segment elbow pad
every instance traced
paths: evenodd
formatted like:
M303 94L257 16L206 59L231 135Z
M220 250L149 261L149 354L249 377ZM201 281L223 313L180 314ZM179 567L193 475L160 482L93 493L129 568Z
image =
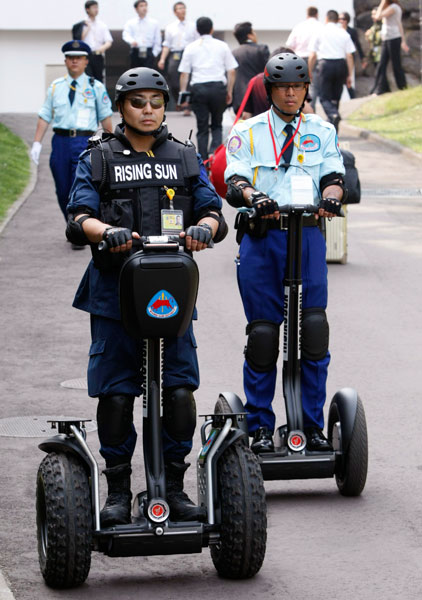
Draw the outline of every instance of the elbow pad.
M246 187L250 187L254 189L252 185L245 178L235 175L229 179L227 183L227 190L226 199L229 204L235 208L246 206L245 201L243 197L243 189ZM239 183L241 185L236 185Z
M82 224L86 218L90 218L89 216L83 217L78 221L75 221L75 215L69 215L68 223L67 224L65 233L68 240L72 243L80 246L87 245L90 243L83 229Z
M342 204L346 201L348 194L343 175L339 173L333 172L321 178L320 183L320 189L321 195L325 188L332 185L336 185L340 187L343 191Z

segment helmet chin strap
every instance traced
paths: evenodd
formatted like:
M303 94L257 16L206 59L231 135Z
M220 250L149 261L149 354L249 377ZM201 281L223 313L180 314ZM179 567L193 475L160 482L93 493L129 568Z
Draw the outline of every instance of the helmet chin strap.
M272 104L277 110L279 112L285 116L297 118L299 116L304 106L304 102L302 105L295 113L289 113L285 111L278 107L276 103L272 100Z
M166 115L163 115L163 120L158 128L152 131L146 132L134 127L126 122L124 117L123 110L123 106L120 107L120 112L122 119L122 124L129 129L138 135L147 137L151 136L157 138L161 133L166 125L165 121Z

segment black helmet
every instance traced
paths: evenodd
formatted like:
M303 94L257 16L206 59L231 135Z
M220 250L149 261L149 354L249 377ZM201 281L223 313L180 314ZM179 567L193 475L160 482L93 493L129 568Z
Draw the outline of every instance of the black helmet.
M132 90L150 89L162 91L166 103L167 104L169 100L169 90L167 82L159 72L153 69L144 67L137 67L129 70L122 74L118 80L115 87L115 102L117 103L121 97L123 95Z
M308 68L306 61L302 58L292 53L280 53L271 58L267 63L264 70L264 83L268 94L271 88L271 84L279 82L290 83L301 82L310 83L310 80Z

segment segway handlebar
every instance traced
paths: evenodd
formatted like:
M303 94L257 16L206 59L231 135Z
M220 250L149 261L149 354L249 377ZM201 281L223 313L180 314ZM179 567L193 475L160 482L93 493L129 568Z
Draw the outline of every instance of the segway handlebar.
M173 235L151 236L142 236L139 238L132 238L132 247L156 249L160 248L173 249L177 249L181 246L185 246L185 238L181 238L177 234ZM107 251L109 247L106 241L102 240L97 247L100 252Z
M305 205L293 204L286 204L284 205L279 205L278 209L281 215L286 216L292 213L301 214L317 214L320 208L316 205L310 204ZM248 214L250 220L256 216L256 211L254 207L241 207L237 209L239 212ZM342 208L339 216L343 217L345 216Z

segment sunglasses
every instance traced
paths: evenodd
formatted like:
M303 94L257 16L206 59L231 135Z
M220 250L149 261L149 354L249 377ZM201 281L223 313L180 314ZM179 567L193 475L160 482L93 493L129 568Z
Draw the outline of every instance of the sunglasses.
M273 85L278 89L280 89L286 92L290 88L292 88L294 92L302 91L305 89L305 85L307 85L303 82L300 82L296 83L277 83Z
M126 98L130 103L132 107L137 108L143 108L149 103L152 109L157 109L162 108L165 104L165 99L161 96L154 97L149 99L142 97L135 96L135 97Z

